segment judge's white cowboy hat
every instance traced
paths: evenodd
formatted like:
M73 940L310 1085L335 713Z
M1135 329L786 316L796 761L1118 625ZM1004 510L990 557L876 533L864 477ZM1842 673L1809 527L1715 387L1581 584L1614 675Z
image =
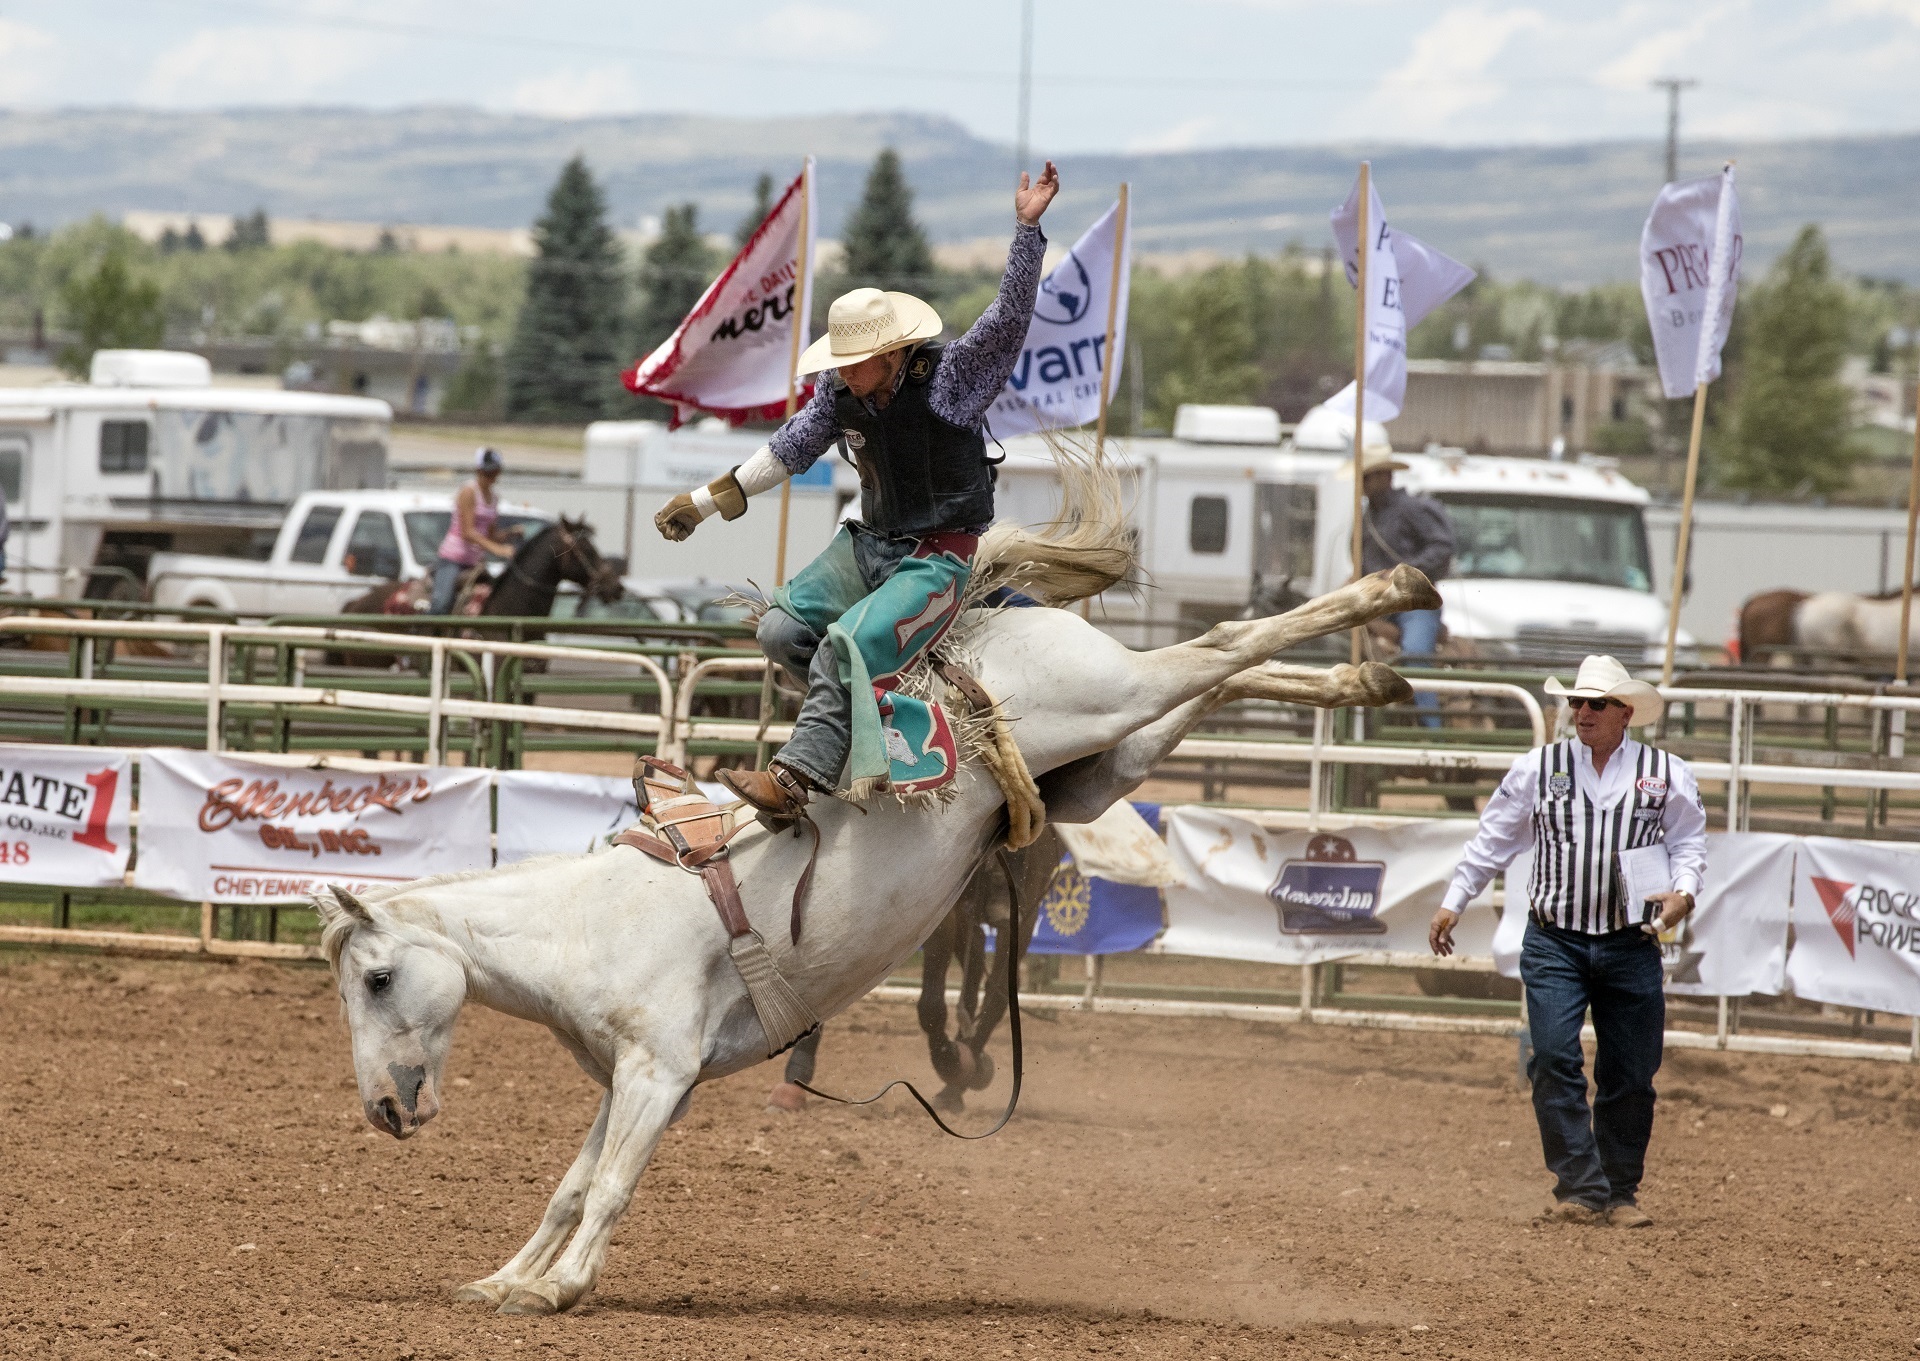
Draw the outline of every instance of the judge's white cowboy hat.
M806 374L847 366L939 335L944 325L932 306L908 294L869 288L858 288L834 300L828 312L828 334L813 342L803 353L796 372Z
M1631 677L1619 661L1610 656L1590 655L1581 663L1572 688L1563 687L1557 678L1549 677L1543 686L1547 694L1569 698L1613 698L1625 703L1631 711L1630 725L1638 726L1656 722L1664 712L1664 702L1653 685Z
M1382 470L1399 471L1406 470L1411 466L1396 458L1391 446L1379 444L1367 444L1362 448L1362 476Z

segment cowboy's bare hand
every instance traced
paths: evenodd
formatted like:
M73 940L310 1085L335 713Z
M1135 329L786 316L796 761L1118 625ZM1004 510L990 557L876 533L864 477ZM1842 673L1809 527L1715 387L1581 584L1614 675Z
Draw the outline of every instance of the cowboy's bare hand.
M667 540L677 542L684 541L691 535L703 518L695 505L691 493L681 493L670 500L653 518L658 530Z
M1430 924L1429 941L1433 953L1438 956L1450 956L1454 951L1453 930L1461 915L1442 908L1437 910Z
M1037 181L1031 181L1028 173L1022 172L1016 196L1016 213L1020 222L1027 225L1035 225L1059 191L1059 177L1055 165L1049 159Z
M1690 914L1695 904L1691 895L1683 892L1670 892L1648 896L1648 900L1660 904L1660 909L1656 925L1659 932L1663 933L1671 930Z

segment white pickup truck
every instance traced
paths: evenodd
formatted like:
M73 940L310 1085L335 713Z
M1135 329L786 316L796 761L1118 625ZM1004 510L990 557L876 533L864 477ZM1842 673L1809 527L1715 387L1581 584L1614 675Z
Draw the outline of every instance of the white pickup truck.
M160 552L152 556L147 579L151 600L163 606L213 608L244 616L335 613L383 580L411 580L428 574L453 515L453 494L380 490L309 492L295 499L265 559ZM509 533L518 525L529 537L553 517L533 507L501 502L498 532Z

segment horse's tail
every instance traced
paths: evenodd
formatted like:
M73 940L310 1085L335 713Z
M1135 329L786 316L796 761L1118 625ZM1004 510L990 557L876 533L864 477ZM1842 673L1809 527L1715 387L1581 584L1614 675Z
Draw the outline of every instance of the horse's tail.
M1061 513L1051 523L1034 530L1007 521L996 523L984 534L977 554L970 594L976 598L1006 587L1053 606L1066 605L1138 579L1134 537L1130 532L1123 471L1111 460L1098 456L1084 436L1050 431L1043 434L1054 459L1062 489Z

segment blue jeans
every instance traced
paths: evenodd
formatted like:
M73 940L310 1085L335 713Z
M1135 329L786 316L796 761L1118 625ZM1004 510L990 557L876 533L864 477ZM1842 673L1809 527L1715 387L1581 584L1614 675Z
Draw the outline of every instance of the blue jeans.
M453 609L460 579L465 572L471 570L469 566L438 557L434 565L432 578L433 586L429 613L436 615L447 615Z
M1431 660L1437 644L1442 615L1438 610L1405 611L1390 618L1400 631L1400 649L1402 660ZM1429 692L1416 695L1416 706L1425 712L1420 716L1422 725L1429 728L1440 728L1439 695Z
M1636 927L1599 936L1574 933L1528 921L1520 963L1533 1050L1528 1070L1545 1163L1556 1176L1555 1197L1597 1210L1635 1202L1652 1128L1655 1099L1653 1080L1662 1060L1664 1013L1662 958L1657 941ZM1580 1032L1589 1006L1597 1036L1592 1107L1589 1111Z

